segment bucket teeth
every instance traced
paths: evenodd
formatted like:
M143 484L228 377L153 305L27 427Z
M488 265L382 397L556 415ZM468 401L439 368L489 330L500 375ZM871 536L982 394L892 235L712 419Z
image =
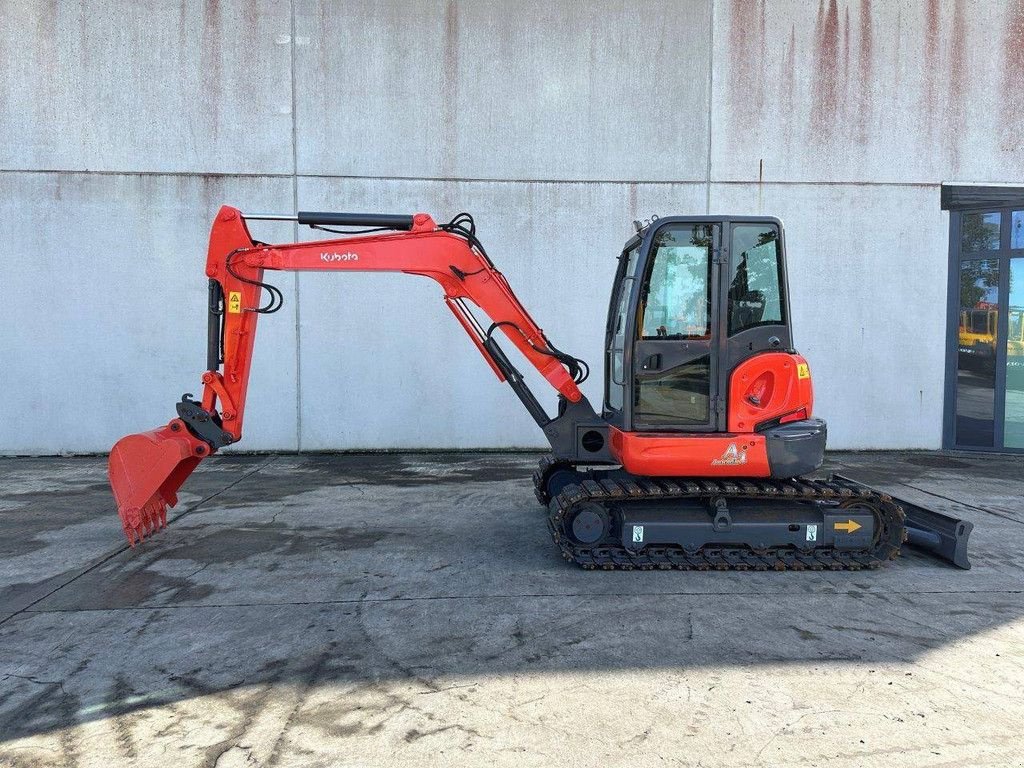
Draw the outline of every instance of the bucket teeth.
M134 548L137 543L141 543L147 537L166 527L167 519L167 504L158 496L154 496L141 508L118 509L123 529L130 545Z

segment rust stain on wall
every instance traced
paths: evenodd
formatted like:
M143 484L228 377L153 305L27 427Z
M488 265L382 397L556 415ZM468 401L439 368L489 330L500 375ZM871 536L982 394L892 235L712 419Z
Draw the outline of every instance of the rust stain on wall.
M1010 0L1005 24L1003 64L1004 72L1000 96L1001 108L1001 148L1005 151L1019 152L1024 150L1024 0Z
M759 116L767 100L763 64L766 53L766 15L765 0L754 2L747 0L730 0L731 24L729 33L730 55L730 75L729 79L731 102L748 114L753 106Z
M873 93L873 38L872 5L871 0L861 0L859 19L859 33L857 82L857 137L859 142L863 144L867 142L870 134L868 129L872 115Z
M201 62L203 87L205 92L203 96L207 103L211 105L211 131L214 138L218 136L220 124L220 104L222 100L219 95L223 85L223 78L221 54L224 50L224 43L221 16L220 0L205 0L203 6L201 44Z
M247 33L252 33L257 31L259 27L261 15L261 8L255 3L245 3L242 10L242 15L244 27Z
M795 83L796 61L796 34L795 25L791 25L791 31L785 56L783 60L783 68L780 80L782 84L782 94L783 114L789 116L795 115Z
M842 83L845 84L849 82L850 72L850 37L849 30L851 29L850 20L849 6L844 7L844 20L840 30L840 35L843 45L843 58Z
M443 77L441 89L443 132L442 165L442 176L456 176L456 160L458 152L458 126L459 58L459 30L458 7L456 0L448 0L445 10L444 28Z
M815 137L831 133L838 115L840 84L839 57L841 33L837 0L828 0L827 6L819 6L819 12L815 44L815 70L811 119L812 132Z
M879 137L881 105L895 99L918 98L918 119L912 129L929 151L943 154L954 174L965 153L966 136L984 126L968 125L967 105L972 97L970 24L975 7L971 0L921 0L905 25L902 11L871 0L819 0L813 36L798 35L793 23L785 45L780 30L767 23L765 0L731 0L730 65L733 110L747 118L764 119L764 110L755 116L754 107L774 105L788 115L795 115L809 95L808 140L819 145L841 139L864 147ZM1024 151L1024 0L1007 0L1005 29L999 105L994 115L1005 151ZM803 94L800 74L809 70L810 80ZM766 71L765 57L777 62ZM812 46L796 47L810 36Z
M929 118L929 131L931 128L932 116L937 108L937 101L936 86L934 74L939 63L939 38L941 30L941 0L928 0L926 8L925 29L925 56L924 67L926 82L924 91L925 97L925 111Z
M941 28L941 0L927 0L926 13L926 56L929 61L933 61L937 58Z
M902 83L902 11L898 9L897 14L895 30L895 89L898 93L901 89Z
M947 121L943 133L953 166L954 174L958 173L961 143L965 135L965 99L967 82L965 0L955 0L949 55L950 53L948 90Z
M950 52L950 70L949 91L951 104L961 104L966 91L966 37L965 0L955 0Z
M760 64L758 68L759 86L757 90L757 105L758 113L761 114L767 101L764 64L767 59L767 35L766 4L766 0L760 0L759 27L758 31L759 51L759 56L758 60Z

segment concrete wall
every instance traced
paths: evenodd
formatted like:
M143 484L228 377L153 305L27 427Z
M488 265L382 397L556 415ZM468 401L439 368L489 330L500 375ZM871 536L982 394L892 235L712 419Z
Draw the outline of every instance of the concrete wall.
M0 0L0 416L0 453L103 451L120 435L165 422L182 391L196 391L205 359L203 258L210 219L222 201L253 210L331 209L434 213L438 219L471 210L492 256L556 343L600 366L603 324L615 257L635 218L689 212L773 213L788 223L796 339L814 367L820 413L830 420L833 447L938 447L941 431L947 220L938 208L941 181L1015 182L1024 176L1024 5L999 0L892 2L876 0L657 0L597 3L473 0L254 3L246 0L59 3ZM511 392L497 382L440 303L436 286L405 276L274 275L286 298L284 310L261 321L243 449L540 446L544 440ZM259 225L254 234L267 241L306 237L288 225ZM600 400L600 371L585 389Z

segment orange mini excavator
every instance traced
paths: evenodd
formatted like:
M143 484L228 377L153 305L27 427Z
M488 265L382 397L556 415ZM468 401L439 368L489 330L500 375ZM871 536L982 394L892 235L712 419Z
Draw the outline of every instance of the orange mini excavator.
M874 567L896 556L906 538L966 567L966 542L970 524L910 505L845 478L803 479L823 464L827 425L812 415L812 383L807 361L792 349L782 223L767 217L672 216L639 225L621 253L607 317L603 403L599 414L578 388L589 372L585 362L559 350L537 326L485 252L468 213L439 226L428 214L404 215L300 212L296 215L247 215L232 207L221 208L212 227L206 269L209 285L208 359L200 402L185 394L177 405L177 417L163 428L122 438L111 451L108 473L125 533L132 545L166 524L167 507L176 505L178 490L201 460L241 438L258 317L280 309L283 295L265 280L267 270L386 271L426 276L441 285L446 305L497 376L509 384L552 445L534 477L537 498L548 507L551 536L565 558L586 568L777 569L857 569ZM337 239L274 245L252 239L247 220L289 220L345 236ZM559 394L556 415L548 414L498 342L499 331Z

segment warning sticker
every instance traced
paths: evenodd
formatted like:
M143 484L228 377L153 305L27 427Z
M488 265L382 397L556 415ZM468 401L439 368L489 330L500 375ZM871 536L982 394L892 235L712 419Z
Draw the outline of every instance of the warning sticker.
M800 363L797 367L797 373L799 379L806 379L810 377L809 370L809 366L805 363Z
M817 538L818 526L815 524L809 524L806 528L806 541L811 542L816 542Z
M237 291L230 291L227 306L228 313L237 314L241 312L241 292Z
M632 541L635 543L642 543L644 536L644 526L640 525L634 525L632 529Z

